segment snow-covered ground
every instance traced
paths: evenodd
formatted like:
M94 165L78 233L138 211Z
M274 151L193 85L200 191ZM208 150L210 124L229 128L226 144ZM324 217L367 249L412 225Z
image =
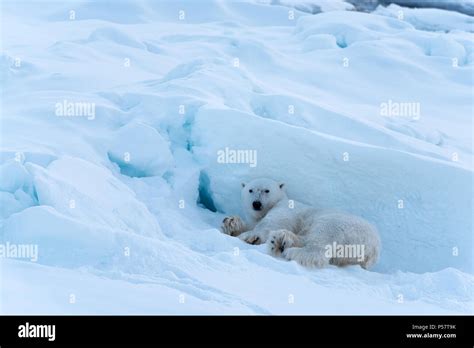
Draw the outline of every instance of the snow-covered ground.
M438 9L413 9L392 5L367 13L353 11L354 7L342 1L69 1L1 1L2 56L0 65L2 88L0 175L0 247L37 246L38 258L0 257L0 313L243 314L464 314L474 313L473 238L472 229L474 20L469 15ZM383 249L379 263L369 272L356 267L311 270L270 256L263 245L251 246L218 231L224 215L239 214L240 183L261 175L285 182L289 197L322 208L340 209L364 217L379 228ZM257 165L220 163L216 152L226 149L257 151Z

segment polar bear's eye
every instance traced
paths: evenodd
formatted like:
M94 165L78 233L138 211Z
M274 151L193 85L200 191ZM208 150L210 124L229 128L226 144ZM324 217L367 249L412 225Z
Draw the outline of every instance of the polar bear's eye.
M249 193L252 193L254 191L251 189L250 188Z
M265 190L265 193L269 193L270 192L267 188L267 190Z

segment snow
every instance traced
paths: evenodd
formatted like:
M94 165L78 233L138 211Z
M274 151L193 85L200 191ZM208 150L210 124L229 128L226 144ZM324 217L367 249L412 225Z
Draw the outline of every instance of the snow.
M30 170L34 178L35 192L39 205L45 205L53 207L59 212L76 218L80 220L126 230L130 230L139 234L156 236L161 233L159 226L156 220L150 213L144 204L136 199L134 192L103 168L77 158L64 157L50 163L47 170L39 166L32 164Z
M354 6L357 11L371 12L376 9L380 5L385 6L389 6L392 4L403 6L407 9L410 8L430 8L448 10L466 14L471 16L474 15L474 3L470 0L363 0L365 1L357 0L345 0Z
M421 30L436 31L448 31L459 30L474 33L474 18L468 15L455 12L451 12L432 8L405 8L392 3L388 7L378 6L374 12L374 13L398 18L401 14L403 20L411 24L416 28ZM471 2L472 10L474 6Z
M469 0L393 0L395 1L387 0L383 0L379 3L386 4L395 3L399 5L404 6L418 8L433 8L446 9L466 14L471 16L474 15L474 3Z
M154 128L142 123L131 122L118 130L114 136L108 152L109 158L114 162L118 164L123 174L130 176L146 177L147 176L160 176L173 166L173 158L166 141Z
M334 11L349 10L353 10L354 6L345 1L339 0L266 0L261 0L260 3L265 3L277 6L285 6L300 11L312 14L316 14L321 12Z
M2 1L2 39L1 80L5 88L2 97L0 167L0 243L38 245L38 261L0 258L0 312L10 314L473 314L472 167L472 114L473 41L472 17L447 10L379 6L373 13L360 13L344 1L151 1L87 2L18 2ZM383 248L379 263L370 272L357 267L312 270L269 256L264 245L251 246L218 231L223 217L240 213L240 184L261 175L285 182L290 198L322 208L342 210L361 216L378 226ZM217 162L217 151L226 149L257 151L257 166ZM416 105L412 114L399 114L391 107L406 103Z
M22 164L18 161L12 159L3 163L0 167L0 190L2 191L14 193L19 189L23 189L28 190L31 185L31 179L28 172Z

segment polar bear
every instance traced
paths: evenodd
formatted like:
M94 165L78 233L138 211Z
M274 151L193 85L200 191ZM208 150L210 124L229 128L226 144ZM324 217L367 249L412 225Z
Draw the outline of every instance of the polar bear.
M261 178L242 185L241 196L244 211L247 216L247 224L238 216L225 217L221 227L223 233L233 236L237 236L244 241L251 244L267 243L270 254L289 260L294 260L304 266L321 268L330 264L340 266L358 264L365 269L375 265L380 252L380 241L376 228L362 218L342 213L318 210L304 204L288 199L285 190L284 184L265 178Z

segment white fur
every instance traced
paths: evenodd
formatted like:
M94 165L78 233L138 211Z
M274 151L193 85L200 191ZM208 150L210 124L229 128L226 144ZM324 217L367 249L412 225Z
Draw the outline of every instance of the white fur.
M245 223L239 216L232 216L224 219L222 229L224 233L235 236L251 244L267 243L269 251L272 255L290 260L294 260L304 266L311 267L324 267L330 264L341 266L352 264L359 264L364 268L368 268L377 262L380 251L380 240L375 227L359 217L337 212L321 211L298 202L289 200L284 189L284 185L270 179L263 178L254 180L247 184L242 184L241 197L244 211L249 223ZM348 254L328 256L327 247L334 244L351 246L359 245L364 250L363 257L357 258ZM255 203L260 210L254 208Z

